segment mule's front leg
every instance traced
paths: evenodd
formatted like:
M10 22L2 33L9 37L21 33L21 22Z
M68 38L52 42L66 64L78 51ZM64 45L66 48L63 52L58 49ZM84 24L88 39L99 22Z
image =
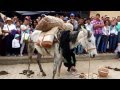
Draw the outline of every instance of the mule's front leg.
M55 75L57 71L57 63L58 63L55 57L54 61L53 72L52 80L53 79L55 78Z
M62 59L59 59L58 68L58 77L60 77L60 73L62 64Z
M41 73L42 71L42 76L46 76L46 73L44 72L40 61L41 61L41 54L38 53L37 57L37 61L40 71Z
M34 49L33 45L34 47L33 43L28 43L27 47L28 51L28 60L29 58L28 65L27 76L30 76L30 72L29 74L30 68L30 64L32 60L32 54L34 53Z

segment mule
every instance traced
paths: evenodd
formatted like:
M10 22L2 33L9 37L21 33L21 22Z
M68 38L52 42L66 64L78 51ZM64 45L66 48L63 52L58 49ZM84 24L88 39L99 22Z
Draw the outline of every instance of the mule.
M35 49L38 51L37 60L38 65L40 70L41 73L42 71L42 76L46 76L46 74L43 69L41 65L41 56L44 55L52 55L54 57L53 72L52 79L54 79L58 68L58 76L60 77L61 66L63 61L63 58L61 49L59 49L59 41L58 38L59 40L58 36L60 35L59 30L55 35L55 36L58 41L58 42L54 43L52 47L48 49L46 49L37 45L36 42L38 39L41 32L36 30L35 30L31 36L30 35L31 39L32 41L33 39L33 42L29 42L28 45L28 53L29 59L28 70L30 70L30 63L32 59L32 55ZM71 40L70 44L70 47L71 49L78 45L79 44L81 44L83 47L88 53L91 58L94 58L97 54L95 42L95 38L93 34L93 33L82 28L82 30L78 32L77 32L79 34L76 34L76 31L75 33L74 31L70 33L70 36L73 37L76 35L75 41L74 44Z

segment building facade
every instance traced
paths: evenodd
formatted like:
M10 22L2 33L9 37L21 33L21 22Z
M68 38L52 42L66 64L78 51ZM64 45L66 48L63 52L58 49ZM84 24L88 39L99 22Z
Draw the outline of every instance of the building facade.
M101 16L108 15L110 18L111 20L113 16L114 17L120 16L120 11L90 11L90 17L95 16L98 12Z

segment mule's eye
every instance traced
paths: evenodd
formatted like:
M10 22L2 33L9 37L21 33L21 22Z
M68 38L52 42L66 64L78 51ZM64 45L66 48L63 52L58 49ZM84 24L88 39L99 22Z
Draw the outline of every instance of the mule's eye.
M91 42L91 40L88 40L88 42Z

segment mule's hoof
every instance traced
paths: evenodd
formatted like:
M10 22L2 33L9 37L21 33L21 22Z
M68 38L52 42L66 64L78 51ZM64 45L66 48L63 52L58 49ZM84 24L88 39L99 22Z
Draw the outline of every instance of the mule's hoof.
M56 75L59 77L60 77L60 74Z
M54 77L51 78L54 79Z
M42 76L46 76L46 74L44 73L42 73Z

